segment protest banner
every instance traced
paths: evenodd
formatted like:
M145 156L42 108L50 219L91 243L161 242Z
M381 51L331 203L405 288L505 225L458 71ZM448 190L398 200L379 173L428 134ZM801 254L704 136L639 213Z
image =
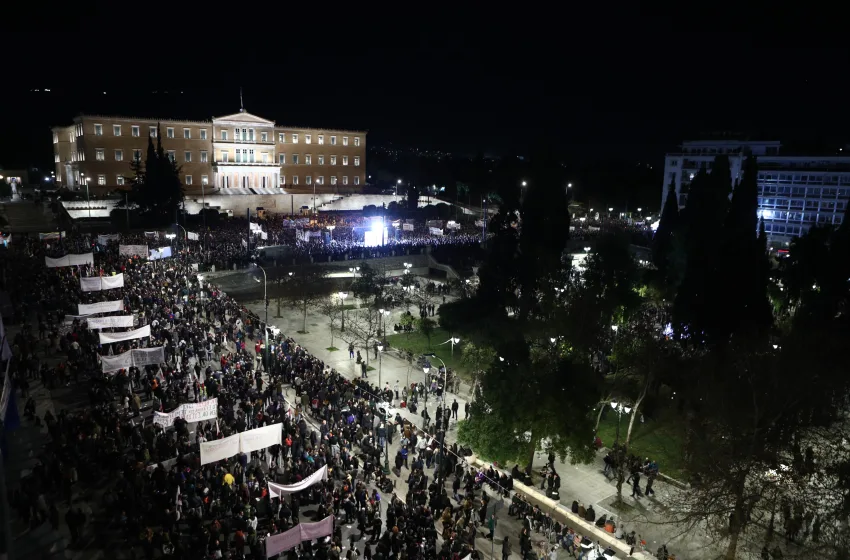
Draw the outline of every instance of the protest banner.
M234 435L218 440L200 443L200 447L201 465L211 463L231 457L235 455L239 452L239 444L240 434L234 434Z
M334 516L331 515L318 522L310 523L302 523L285 532L267 537L265 541L266 551L266 557L268 558L287 551L304 542L313 540L332 535L334 527Z
M127 316L93 317L86 319L89 329L93 330L107 328L129 328L134 326L134 318L131 314Z
M146 325L140 328L130 331L119 333L108 333L100 332L99 335L100 344L105 344L130 340L147 337L151 336L150 329L150 325Z
M240 452L245 453L261 450L274 445L280 445L282 441L281 436L282 432L280 424L273 424L247 431L240 434Z
M146 245L119 245L119 255L134 256L139 256L143 258L147 259L149 255L148 246Z
M80 277L81 289L84 292L88 292L105 290L119 288L124 286L124 277L123 273L112 276Z
M164 427L168 427L172 426L177 418L182 418L190 423L213 419L217 419L217 400L216 398L198 403L188 403L182 404L172 411L167 413L154 412L153 423Z
M86 253L84 254L69 254L55 259L49 257L45 257L45 263L48 268L53 268L94 264L93 257L93 253Z
M269 494L271 498L278 498L282 496L299 492L321 481L327 480L327 466L325 465L316 472L297 483L289 485L284 485L268 482Z
M97 236L97 240L98 244L102 245L106 245L110 241L118 241L120 238L120 234L101 234Z
M108 301L91 304L78 304L78 313L80 316L84 316L101 313L118 312L124 311L124 304L122 300L116 300L112 301Z

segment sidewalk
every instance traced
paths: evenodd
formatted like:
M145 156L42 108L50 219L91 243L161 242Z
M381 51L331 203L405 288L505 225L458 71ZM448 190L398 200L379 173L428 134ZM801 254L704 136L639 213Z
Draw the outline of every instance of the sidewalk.
M647 543L647 552L653 553L663 544L667 544L669 550L679 558L691 560L707 560L715 558L720 552L707 535L665 523L666 504L673 502L680 489L659 479L654 484L655 496L636 500L630 497L631 489L623 486L623 504L616 507L616 486L614 480L609 480L602 474L604 450L600 450L592 463L575 465L556 459L556 469L561 476L561 503L569 507L574 499L586 506L593 505L598 517L604 514L615 517L619 523L641 535ZM281 318L273 318L270 307L269 322L338 372L350 378L360 377L360 370L354 359L350 359L347 352L346 334L334 334L334 345L339 351L327 351L331 341L326 318L312 309L308 309L307 322L308 333L302 334L297 333L302 327L302 314L285 306ZM373 351L369 348L369 365L376 369L368 373L369 380L377 384L380 378L382 386L388 382L392 389L398 380L400 386L424 379L424 372L390 353L383 353L378 361L373 359ZM446 394L446 403L457 400L459 407L459 418L463 418L465 404L470 394L470 387L463 382L459 394ZM533 464L535 473L547 462L546 452L537 452ZM263 317L264 309L261 301L245 302L252 311ZM453 421L446 436L447 443L456 442L456 425ZM428 399L429 413L433 419L439 399ZM402 409L402 415L421 425L421 417ZM396 316L406 310L397 308L387 322L392 325ZM362 347L358 347L365 359L365 352Z

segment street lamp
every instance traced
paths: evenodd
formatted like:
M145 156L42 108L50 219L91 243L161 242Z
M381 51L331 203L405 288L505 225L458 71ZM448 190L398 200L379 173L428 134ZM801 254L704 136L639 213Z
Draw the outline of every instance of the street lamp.
M345 292L339 292L338 296L341 302L342 313L341 316L341 332L345 332L345 312L344 301L347 297L348 294Z
M85 184L87 197L88 216L91 221L91 210L89 190L89 182L90 178L85 176L85 173L81 173L81 181Z
M451 345L451 355L453 359L453 352L454 346L460 342L460 338L458 337L452 337L451 339L450 337Z
M255 264L263 273L264 295L265 318L265 322L263 335L265 343L265 347L264 350L266 354L266 358L265 363L268 363L268 316L268 312L267 283L267 277L266 272L262 266ZM255 281L260 282L259 278L255 277Z
M403 181L399 178L396 183L395 194L395 196L398 196L398 187L402 182Z
M628 415L631 412L632 408L622 403L619 403L615 401L611 401L610 404L612 408L616 411L618 415L618 419L616 431L615 444L615 453L619 453L618 447L619 443L620 431L620 423L623 412ZM618 461L618 464L622 463L622 461Z
M443 389L441 393L441 404L444 416L446 413L445 399L447 382L447 368L445 362L434 353L433 352L425 355L439 360L443 368L444 374L443 385ZM442 481L445 477L444 470L445 472L445 430L440 430L440 451L441 455L440 464L440 473L439 477ZM424 369L426 375L430 368L426 367Z
M584 251L587 253L589 253L591 251L591 247L584 247Z
M382 354L384 350L384 345L379 343L378 347L379 363L379 381L378 385L381 389L382 390L383 389L382 380Z

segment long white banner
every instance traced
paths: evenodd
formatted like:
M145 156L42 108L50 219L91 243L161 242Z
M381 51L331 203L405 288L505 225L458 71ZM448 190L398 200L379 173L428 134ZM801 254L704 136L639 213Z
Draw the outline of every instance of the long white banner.
M164 347L154 347L156 348L136 349L127 351L115 356L101 356L102 372L108 372L117 371L121 369L128 369L133 366L142 368L141 367L163 363L165 359Z
M188 239L193 241L197 241L199 240L199 236L198 233L192 232L187 232L187 235Z
M280 445L282 441L281 436L283 427L279 424L274 424L247 431L240 434L240 452L247 453L260 450L275 445Z
M147 258L149 254L148 247L147 245L119 245L119 255L136 256L140 256L144 258Z
M80 277L81 289L84 292L99 291L124 287L124 277L123 273L112 276L92 277Z
M170 246L155 249L151 249L149 253L149 260L158 260L172 257L172 250Z
M236 434L219 440L204 442L200 444L201 465L211 463L231 457L235 455L239 452L239 444L240 434Z
M92 330L96 329L111 328L129 328L134 326L134 317L130 315L128 316L115 316L92 318L87 318L88 328Z
M100 344L105 344L147 337L150 337L150 325L144 325L146 326L134 330L121 333L108 333L100 332L99 334Z
M112 301L108 301L91 304L78 304L78 314L82 316L100 313L116 312L120 312L124 311L124 304L122 300L116 300Z
M94 264L93 253L88 253L84 254L69 254L59 258L54 259L49 257L45 257L45 263L48 268L52 268L81 265Z
M313 540L332 535L334 528L334 516L331 515L318 522L310 523L302 523L287 531L267 537L265 541L266 553L266 557L268 558L289 550L303 542Z
M327 467L326 465L308 477L297 483L289 485L284 485L268 482L269 494L271 498L278 498L282 496L299 492L321 481L327 480Z
M153 423L164 427L168 427L172 426L177 418L182 418L190 423L213 419L217 419L217 399L214 398L203 402L182 404L172 411L167 413L154 412Z

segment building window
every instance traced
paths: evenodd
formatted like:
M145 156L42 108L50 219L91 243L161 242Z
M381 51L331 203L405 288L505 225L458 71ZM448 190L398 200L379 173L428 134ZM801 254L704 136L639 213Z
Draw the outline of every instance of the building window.
M360 183L360 177L358 176L354 176L354 185L359 185Z
M167 127L167 138L174 138L174 128L172 127Z
M102 148L97 148L96 151L96 161L104 161L105 159L105 150Z
M348 176L344 176L343 175L342 180L343 185L348 185Z
M115 161L123 161L123 150L115 150L114 153Z
M169 150L167 151L167 155L168 159L172 162L175 162L176 160L176 154L175 150Z
M286 161L286 155L284 154L279 154L279 165L285 165Z
M142 154L142 150L138 149L134 149L133 152L133 160L136 161L140 161L141 159Z
M191 162L192 160L191 155L191 151L185 151L184 154L184 161L187 162Z
M330 158L330 165L334 166L337 165L337 156L335 155L331 155Z
M135 125L131 126L131 136L135 137L139 137L140 135L140 128L138 125Z
M297 144L299 139L298 136L298 134L292 134L292 142L293 144ZM294 183L292 184L298 184L296 183L298 182Z
M286 183L286 177L285 175L281 175L280 178L280 185L285 185Z
M337 175L336 177L335 175L330 177L330 184L332 185L336 185L337 183Z
M318 176L317 179L317 184L319 185L323 185L324 183L324 177L322 176Z
M207 138L207 129L200 129L199 133L200 135L200 139L202 140L206 140Z
M249 153L249 161L250 163L254 163L255 162L254 155L254 150L252 149L248 151Z
M102 186L106 185L106 176L101 174L97 176L97 184L100 186Z
M183 138L186 139L191 139L191 133L189 128L184 128L183 131Z
M266 132L261 132L261 141L264 142L268 142L268 133Z
M200 162L203 163L208 163L208 152L206 151L201 151L200 154Z
M120 175L119 174L116 178L116 181L117 185L122 186L125 184L125 180L124 176Z
M121 125L113 125L113 135L116 136L121 136Z
M298 165L299 163L299 155L297 154L293 154L292 157L292 165Z
M191 185L193 184L192 175L186 175L185 178L185 185Z
M204 185L208 185L208 175L202 175L201 178L201 184Z
M103 132L103 128L102 124L95 124L94 127L94 134L97 136L102 136Z
M305 177L305 184L307 185L311 185L312 183L312 176L309 175Z
M59 154L54 154L54 161L55 163L59 163L60 162L60 158Z
M285 134L283 133L279 133L279 143L283 144L284 142L285 144Z
M226 141L228 140L228 131L226 130L222 130L221 133L221 140Z
M318 144L320 145L324 145L324 135L318 135Z
M359 166L360 164L360 157L358 156L354 156L353 160L354 164L354 166Z
M292 179L292 184L294 185L298 185L299 183L298 176L293 176Z
M343 155L342 158L342 165L347 166L348 164L348 157L347 155Z
M222 150L221 155L221 162L226 163L228 162L228 158L229 154L228 151L224 150Z
M323 155L318 155L318 165L324 165L325 161L325 156Z
M307 134L305 134L305 143L307 144L311 144L311 139L312 139L311 135Z
M348 146L349 144L349 138L347 137L343 137L343 146Z
M152 137L157 137L157 127L155 126L150 126L149 129L149 136Z
M360 139L359 137L355 137L354 140L354 145L355 147L359 147L360 145Z
M307 165L311 165L312 163L312 157L310 154L306 154L304 160L304 164Z
M332 145L336 145L337 143L337 137L335 136L331 136L330 139L330 144Z
M261 162L264 163L268 163L268 153L266 152L262 152L261 155Z

